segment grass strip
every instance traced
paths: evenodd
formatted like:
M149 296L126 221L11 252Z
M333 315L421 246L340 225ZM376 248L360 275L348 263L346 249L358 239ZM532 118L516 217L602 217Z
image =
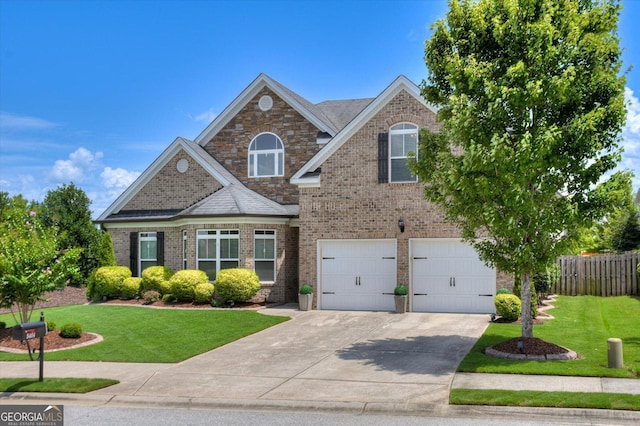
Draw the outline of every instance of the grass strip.
M86 393L120 383L116 380L99 378L94 379L90 378L44 378L42 383L36 379L19 378L0 378L0 392L36 392L59 393Z
M606 409L640 411L640 395L626 394L571 392L518 391L501 390L452 389L450 393L449 403L453 405L476 405L499 406L536 407L573 408Z

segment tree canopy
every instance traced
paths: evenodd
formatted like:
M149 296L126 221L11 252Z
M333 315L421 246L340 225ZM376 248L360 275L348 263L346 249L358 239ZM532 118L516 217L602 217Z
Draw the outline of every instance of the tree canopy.
M422 132L419 159L413 162L413 170L425 184L425 197L442 207L448 220L458 225L464 239L472 244L482 259L500 270L521 278L522 300L522 335L532 337L530 278L564 252L577 231L603 216L609 201L596 187L603 174L615 167L620 158L619 137L625 118L624 77L620 76L621 56L617 34L619 6L616 2L579 0L451 0L448 15L434 24L432 38L426 41L425 59L429 74L421 89L425 99L439 108L438 117L444 124L438 134Z

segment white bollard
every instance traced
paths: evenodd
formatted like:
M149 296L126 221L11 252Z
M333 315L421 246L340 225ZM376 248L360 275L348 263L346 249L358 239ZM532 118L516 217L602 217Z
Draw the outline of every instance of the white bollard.
M610 338L607 340L608 354L608 368L623 368L623 354L622 343L621 339L617 338Z

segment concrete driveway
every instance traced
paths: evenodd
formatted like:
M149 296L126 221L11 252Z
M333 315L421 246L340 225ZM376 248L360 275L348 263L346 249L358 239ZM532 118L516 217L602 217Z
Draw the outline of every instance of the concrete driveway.
M449 389L457 365L487 326L489 317L484 315L435 314L371 312L313 311L303 312L287 308L262 311L269 314L293 316L289 321L183 362L160 370L138 387L129 389L125 383L98 392L113 393L121 385L123 393L133 396L170 398L177 397L231 400L384 403L446 403Z

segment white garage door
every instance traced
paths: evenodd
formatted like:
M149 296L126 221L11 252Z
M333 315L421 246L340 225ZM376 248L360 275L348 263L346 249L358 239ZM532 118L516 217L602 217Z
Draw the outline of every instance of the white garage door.
M320 309L353 310L394 310L393 290L396 282L396 240L319 240L318 245L320 296L319 304Z
M421 239L410 241L413 311L420 312L491 313L495 311L494 300L496 281L496 270L486 266L471 246L457 239Z

